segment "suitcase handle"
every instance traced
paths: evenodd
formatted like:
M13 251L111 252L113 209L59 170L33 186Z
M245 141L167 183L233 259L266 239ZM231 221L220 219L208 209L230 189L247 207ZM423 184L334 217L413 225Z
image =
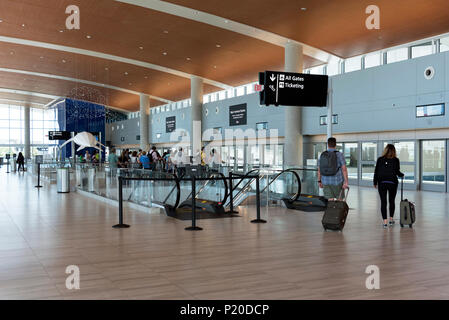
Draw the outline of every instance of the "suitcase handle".
M403 191L404 177L402 177L401 180L401 201L403 201Z
M350 189L348 185L347 191L348 190L346 193L344 188L342 188L342 189L339 195L338 201L339 200L343 200L345 203L347 200L347 199L349 192ZM343 198L342 196L343 193Z

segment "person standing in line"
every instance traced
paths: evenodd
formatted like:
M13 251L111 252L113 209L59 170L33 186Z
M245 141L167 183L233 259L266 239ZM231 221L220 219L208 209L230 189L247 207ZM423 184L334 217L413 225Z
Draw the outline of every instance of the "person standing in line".
M322 153L318 162L318 181L319 187L323 189L324 195L327 199L339 199L343 189L348 189L348 172L343 154L336 150L337 140L331 136L327 141L328 149Z
M400 170L400 160L397 158L395 146L389 143L385 148L381 157L378 158L375 169L373 181L374 188L377 188L381 199L381 212L383 220L383 227L394 226L395 200L399 183L397 177L404 177L404 174ZM389 212L390 217L388 222L387 213L387 196L388 194Z
M151 169L150 166L150 160L148 156L147 155L146 151L142 151L142 154L139 160L140 160L140 164L141 163L143 168L146 169Z
M109 165L111 169L117 169L118 165L118 158L116 154L116 149L114 148L112 148L109 153L108 158Z

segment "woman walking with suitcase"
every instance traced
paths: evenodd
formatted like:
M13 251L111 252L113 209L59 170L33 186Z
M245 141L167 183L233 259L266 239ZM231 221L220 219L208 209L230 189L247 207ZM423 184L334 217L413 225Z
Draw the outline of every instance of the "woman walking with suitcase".
M393 226L394 224L395 202L398 186L398 177L404 177L404 174L400 170L400 162L396 155L396 150L393 144L388 144L385 148L381 157L377 161L373 181L374 187L378 189L381 201L381 210L383 221L383 227L388 229L388 225ZM389 211L390 219L387 218L387 196L388 194Z

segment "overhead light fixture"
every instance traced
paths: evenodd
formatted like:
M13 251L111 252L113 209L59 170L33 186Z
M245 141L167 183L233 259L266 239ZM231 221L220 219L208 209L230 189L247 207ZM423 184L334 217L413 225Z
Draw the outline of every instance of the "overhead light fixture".
M170 33L166 30L164 30L163 33L167 34Z
M25 27L25 24L22 24L22 27Z
M138 48L141 50L145 49L141 46Z
M65 31L63 30L59 30L60 33L63 33Z
M107 67L105 67L105 70L108 71L110 69Z
M167 55L167 52L163 52L163 55Z
M301 8L302 11L306 11L308 9L304 7Z
M4 22L2 21L4 20L0 19L0 23Z
M219 48L222 46L220 44L216 44L216 47Z
M44 57L42 56L40 56L40 59L44 59Z
M63 58L62 63L66 63L66 60L64 59Z
M146 79L148 79L148 76L143 77Z
M133 83L129 83L130 87L132 84Z
M192 59L188 57L185 59L189 61Z
M124 75L128 75L128 72L125 72Z
M86 37L87 39L91 39L93 37L91 35L87 35Z
M214 66L214 69L218 68L216 67L218 66Z

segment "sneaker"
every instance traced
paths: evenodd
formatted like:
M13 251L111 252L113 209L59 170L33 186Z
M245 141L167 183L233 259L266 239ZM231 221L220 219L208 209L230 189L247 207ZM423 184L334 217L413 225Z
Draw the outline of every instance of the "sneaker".
M386 229L388 228L388 225L387 224L383 224L383 228Z
M395 222L394 220L390 220L389 223L390 226L392 226L396 223Z

